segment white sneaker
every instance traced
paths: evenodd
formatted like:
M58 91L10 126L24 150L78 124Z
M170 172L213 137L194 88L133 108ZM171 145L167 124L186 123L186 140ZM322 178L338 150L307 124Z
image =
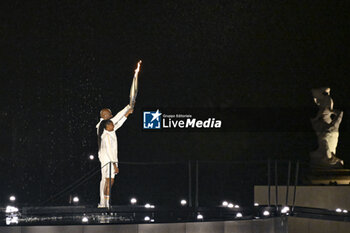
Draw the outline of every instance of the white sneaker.
M104 201L104 206L105 208L109 208L110 207L109 202L109 196L105 196Z
M104 206L105 208L109 208L110 207L109 202L107 199Z
M102 204L99 203L98 206L98 208L106 208L106 206Z

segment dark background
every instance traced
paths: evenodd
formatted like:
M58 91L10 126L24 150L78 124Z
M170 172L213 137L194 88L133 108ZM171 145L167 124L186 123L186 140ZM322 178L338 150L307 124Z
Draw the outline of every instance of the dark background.
M256 111L267 108L278 111L291 112L291 117L279 118L265 111L264 122L267 118L286 126L291 123L304 125L316 112L310 91L311 87L330 86L336 108L345 110L337 152L337 156L349 162L347 125L349 92L349 26L347 1L236 1L200 1L164 1L141 4L124 4L117 1L43 1L35 3L27 1L1 2L0 36L1 40L0 88L1 98L0 196L2 204L7 202L9 193L15 193L22 204L37 205L98 166L98 160L88 161L88 155L97 153L95 125L98 121L101 107L110 107L115 114L127 104L134 68L139 59L143 60L140 76L139 93L135 110L118 133L120 161L148 162L155 161L184 161L184 165L166 167L121 165L120 181L115 190L115 203L126 203L131 194L155 202L186 195L186 161L191 160L243 161L264 160L268 158L307 160L309 152L316 148L316 138L308 126L298 132L280 131L243 132L244 130L224 132L142 132L142 111L145 107L164 108L222 108L229 109L250 108ZM202 174L212 174L202 181L209 194L245 202L244 185L248 178L258 176L258 165L252 163L251 168L238 173L236 168L202 168ZM82 202L91 204L98 203L99 174L74 191L82 197ZM235 182L235 186L221 184L220 189L212 186L222 179L226 182ZM65 193L61 199L49 204L66 204L69 193ZM304 114L293 114L301 109L307 109ZM226 115L227 119L235 119L233 115Z

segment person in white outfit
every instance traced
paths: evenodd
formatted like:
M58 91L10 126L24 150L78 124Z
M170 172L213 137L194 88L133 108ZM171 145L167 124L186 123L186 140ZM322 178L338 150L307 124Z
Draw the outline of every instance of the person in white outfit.
M113 117L111 111L108 109L102 109L100 113L101 118L99 123L96 125L98 137L98 141L99 151L98 153L101 164L101 171L100 194L100 202L98 207L102 208L109 207L109 193L111 188L110 185L112 186L114 182L115 174L119 174L118 161L118 146L117 139L115 131L121 127L126 120L129 114L131 114L133 110L128 104L124 109L120 111L117 115ZM108 163L113 162L111 167Z

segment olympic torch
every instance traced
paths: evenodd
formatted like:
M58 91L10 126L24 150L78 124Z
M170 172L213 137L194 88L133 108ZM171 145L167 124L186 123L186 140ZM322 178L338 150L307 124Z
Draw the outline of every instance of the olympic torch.
M137 69L136 67L134 75L133 80L130 91L130 101L129 106L130 104L131 109L135 109L134 108L136 101L136 99L138 91L138 74L140 70L140 68L142 61L140 60L137 64Z

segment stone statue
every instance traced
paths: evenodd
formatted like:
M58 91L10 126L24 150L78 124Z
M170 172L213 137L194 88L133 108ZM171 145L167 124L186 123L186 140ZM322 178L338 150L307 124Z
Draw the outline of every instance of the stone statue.
M339 133L339 127L343 116L343 112L338 110L333 110L333 101L330 95L330 87L322 88L312 89L312 93L315 103L318 105L319 109L315 118L311 119L312 126L316 133L318 140L318 149L310 153L311 161L311 165L327 168L342 168L344 164L343 160L336 157L336 149L338 141Z

